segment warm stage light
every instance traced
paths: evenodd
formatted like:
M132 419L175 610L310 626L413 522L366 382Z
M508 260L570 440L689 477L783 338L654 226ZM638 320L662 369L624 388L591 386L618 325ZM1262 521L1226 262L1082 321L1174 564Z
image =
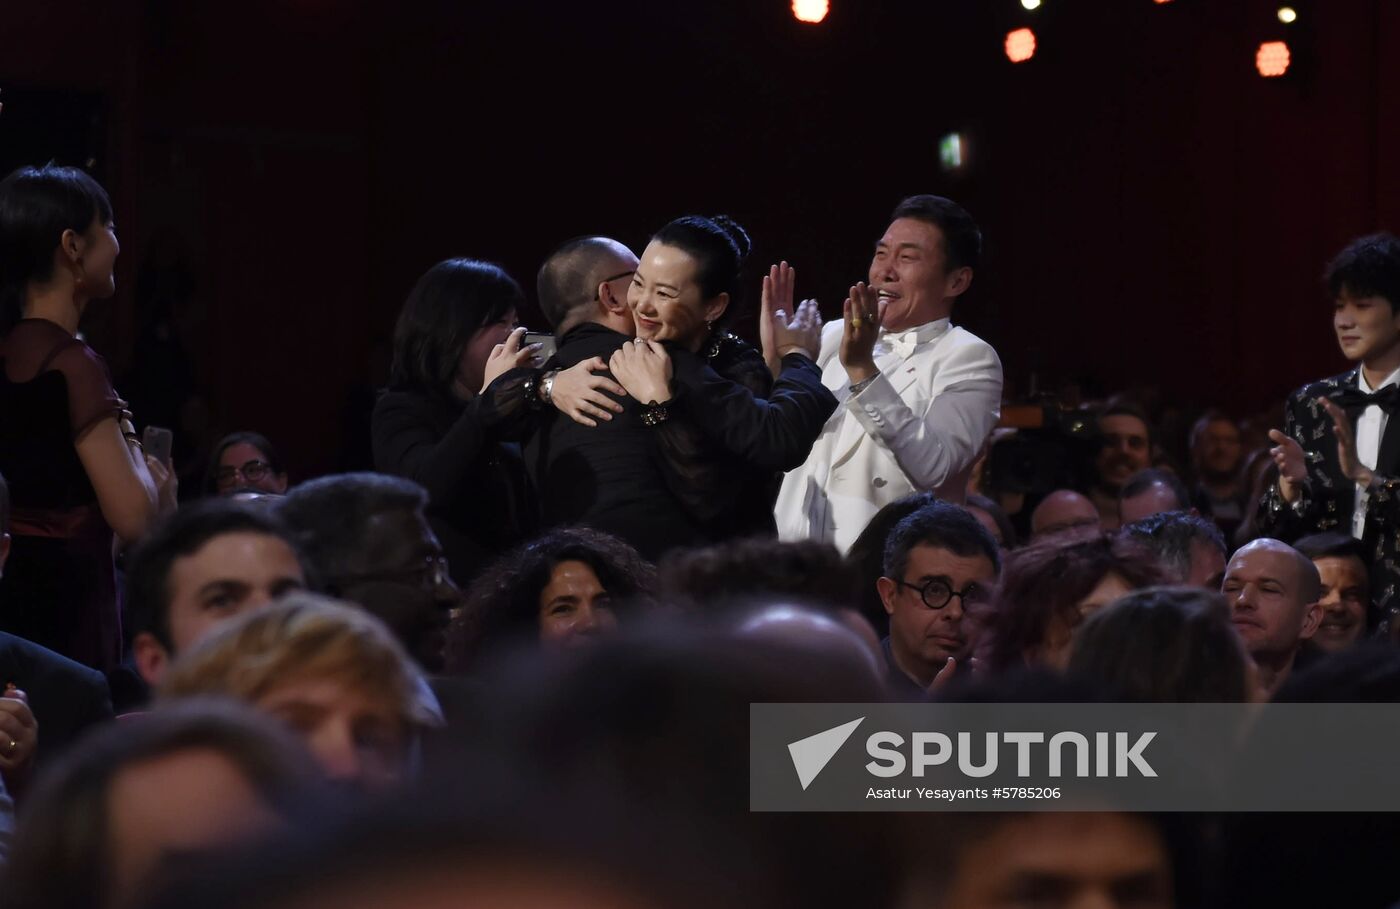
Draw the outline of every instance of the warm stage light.
M1014 63L1025 62L1033 57L1036 49L1036 39L1033 31L1028 28L1020 28L1007 33L1004 46L1005 52L1010 61Z
M1284 24L1291 24L1297 20L1297 13L1295 9L1289 6L1281 6L1277 12L1277 16L1280 22Z
M1154 0L1155 3L1160 5L1167 3L1172 1L1170 0Z
M1291 55L1288 45L1281 41L1274 41L1261 43L1256 55L1256 67L1260 75L1264 77L1276 77L1284 75L1288 70L1291 60Z
M1026 10L1031 11L1038 9L1041 5L1041 0L1021 0L1021 4Z
M829 0L793 0L792 5L793 13L796 19L802 22L815 24L823 21L829 12Z

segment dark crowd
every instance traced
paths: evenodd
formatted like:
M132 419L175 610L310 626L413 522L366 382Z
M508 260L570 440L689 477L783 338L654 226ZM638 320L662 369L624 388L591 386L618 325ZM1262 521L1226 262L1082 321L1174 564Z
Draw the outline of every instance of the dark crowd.
M0 186L0 909L492 907L1207 907L1400 904L1400 823L1383 814L1152 815L1117 812L862 814L763 814L748 811L748 704L762 702L1387 702L1399 699L1400 420L1400 239L1362 236L1322 264L1324 297L1297 331L1325 332L1328 298L1337 342L1353 369L1293 392L1279 415L1238 418L1218 409L1169 419L1149 400L1005 402L999 353L951 320L979 271L982 233L966 209L942 196L910 195L879 225L868 272L826 323L787 262L752 268L746 231L728 217L682 216L659 228L640 253L603 235L568 239L540 265L532 290L548 325L518 326L527 291L496 264L462 257L433 264L407 292L394 333L390 381L376 399L369 439L376 471L297 478L257 426L223 437L203 462L178 463L188 441L133 414L79 328L84 311L114 294L115 216L105 190L79 168L23 167ZM756 344L729 330L745 291L759 297Z

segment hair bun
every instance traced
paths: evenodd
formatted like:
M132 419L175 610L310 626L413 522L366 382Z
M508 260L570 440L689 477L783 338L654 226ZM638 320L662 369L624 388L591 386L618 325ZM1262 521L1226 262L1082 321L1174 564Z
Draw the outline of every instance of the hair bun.
M738 222L726 215L716 215L710 219L725 232L735 244L739 254L739 260L737 264L741 267L752 251L752 242L747 232Z

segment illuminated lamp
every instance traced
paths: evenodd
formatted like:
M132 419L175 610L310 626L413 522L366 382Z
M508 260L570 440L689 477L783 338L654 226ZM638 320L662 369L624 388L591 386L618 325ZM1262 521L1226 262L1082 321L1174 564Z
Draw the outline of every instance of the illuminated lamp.
M1025 62L1034 56L1036 48L1036 40L1034 32L1028 28L1022 28L1011 31L1007 34L1004 45L1005 52L1009 60L1014 63Z

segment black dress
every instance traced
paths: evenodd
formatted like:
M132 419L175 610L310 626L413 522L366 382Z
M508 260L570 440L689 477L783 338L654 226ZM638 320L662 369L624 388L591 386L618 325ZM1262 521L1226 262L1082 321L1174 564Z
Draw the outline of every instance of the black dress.
M535 509L527 482L519 445L507 440L519 435L521 422L530 418L532 402L526 399L530 370L512 370L466 403L429 396L416 391L390 389L380 397L372 414L373 460L378 471L411 479L429 492L428 520L444 549L454 581L463 588L496 556L528 538L536 528Z
M76 443L106 418L118 419L125 406L113 390L104 360L54 322L28 318L18 323L0 343L0 472L5 478L10 492L12 549L0 583L0 628L103 672L114 669L121 657L121 627L113 555L114 536L99 507L95 491L77 455Z

